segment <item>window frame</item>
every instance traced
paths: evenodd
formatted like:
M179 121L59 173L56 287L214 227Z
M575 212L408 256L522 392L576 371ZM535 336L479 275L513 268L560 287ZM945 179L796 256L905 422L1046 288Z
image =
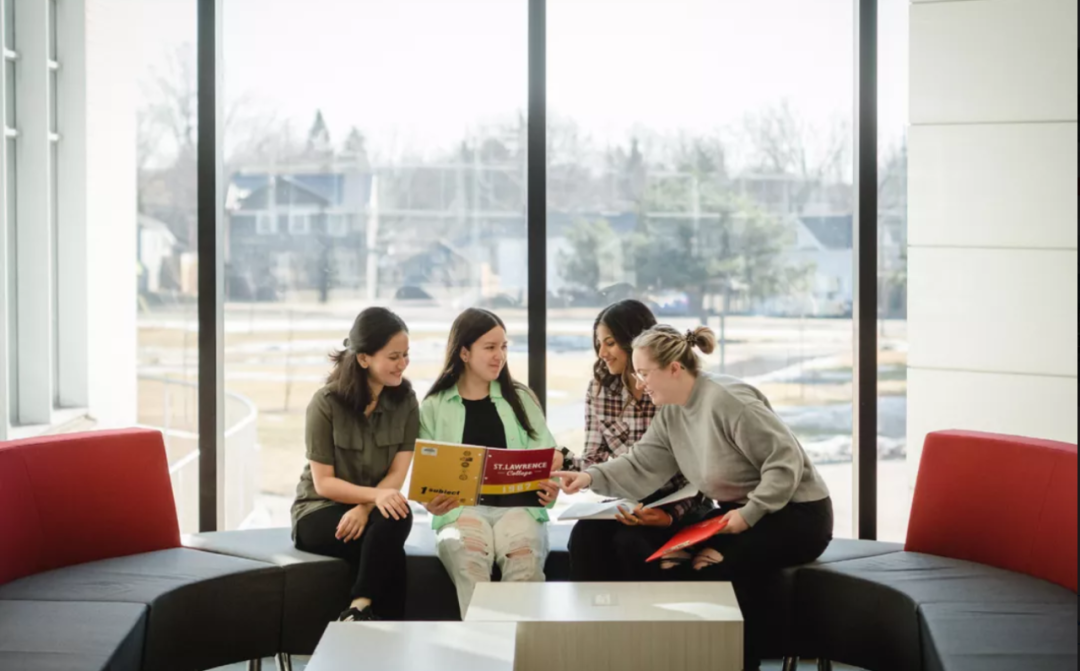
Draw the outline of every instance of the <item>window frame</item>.
M198 0L198 100L200 133L198 138L199 230L200 466L200 527L205 532L219 528L218 502L223 500L222 481L224 436L223 416L223 273L224 245L221 235L222 122L221 69L223 0ZM859 538L876 538L877 472L877 215L877 0L852 0L855 8L856 50L854 189L856 196L855 218L854 395L854 474L856 526ZM546 0L522 0L528 2L527 202L529 380L543 407L546 403L547 286L546 79L547 47Z

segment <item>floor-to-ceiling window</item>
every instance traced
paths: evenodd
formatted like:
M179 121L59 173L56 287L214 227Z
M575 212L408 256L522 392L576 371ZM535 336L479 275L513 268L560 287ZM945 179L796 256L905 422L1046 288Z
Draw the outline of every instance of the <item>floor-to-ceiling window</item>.
M227 414L240 418L224 436L232 460L230 481L229 526L280 523L303 459L301 407L325 378L328 352L337 346L354 315L367 304L390 305L402 313L414 333L413 377L422 393L438 371L449 323L464 306L485 304L509 321L517 378L526 379L528 258L546 274L546 393L549 421L563 445L580 450L584 390L591 372L591 324L598 310L613 299L634 296L679 328L705 323L719 334L721 345L706 361L710 370L746 377L761 387L798 435L834 491L839 535L853 535L852 427L855 227L853 170L854 3L809 2L725 3L683 1L678 9L653 3L547 2L545 183L527 194L527 3L323 3L301 15L271 4L229 0L224 11L224 206L225 370ZM881 315L882 369L903 365L885 354L904 338L892 313ZM902 448L902 437L885 428L876 447L884 470ZM547 255L529 254L528 230L546 233ZM545 220L526 222L529 197L546 200ZM876 286L874 295L896 291L900 277ZM881 260L903 252L878 249ZM881 247L897 243L883 233Z
M527 382L529 196L546 200L548 217L531 225L547 234L546 395L550 423L561 444L580 450L585 389L592 368L591 325L599 309L615 299L634 296L679 328L707 323L722 339L708 369L746 377L763 388L795 430L834 490L839 535L851 535L853 216L853 4L820 0L621 2L548 0L547 5L547 181L530 195L527 183L528 0L361 2L322 0L300 11L284 2L224 1L224 234L226 467L228 525L281 523L303 459L302 412L355 314L369 304L389 305L407 319L413 334L413 379L421 395L439 371L449 324L463 308L480 304L498 312L509 324L514 375ZM86 0L92 26L66 2L4 1L4 179L6 426L54 424L84 410L101 426L141 423L165 430L183 518L194 524L198 446L198 338L196 1L158 0L130 13L119 0ZM882 536L902 536L909 492L904 464L906 223L905 77L906 2L881 0L878 336L880 341L879 500ZM111 298L137 285L137 303L123 306ZM83 56L92 60L84 90L77 85ZM115 216L130 201L138 217ZM19 302L39 289L48 300Z
M137 227L135 232L137 301L138 423L160 429L164 435L182 531L198 530L199 467L198 382L198 287L196 155L198 137L196 63L196 3L192 0L160 0L139 5L136 137L137 183L134 206L137 210Z
M878 481L877 518L879 540L903 541L906 534L915 470L907 457L907 179L908 71L908 0L879 0L878 69L878 128L879 132L878 245Z
M411 330L411 365L407 372L421 398L442 369L448 332L455 317L468 306L489 307L507 322L511 343L510 367L516 378L527 382L527 321L526 168L527 3L523 0L472 0L464 2L319 0L302 6L280 0L226 0L224 7L225 141L225 261L226 525L284 525L305 459L304 424L306 406L331 369L328 354L340 347L356 315L367 306L384 305L399 313Z
M660 322L685 330L705 323L717 333L721 345L706 359L708 371L742 377L761 388L798 436L827 481L835 500L837 536L852 536L852 371L853 227L852 132L854 55L852 3L829 0L769 0L764 2L548 0L548 404L550 423L561 443L579 451L583 438L585 394L595 360L591 330L600 309L621 298L636 298L650 306Z

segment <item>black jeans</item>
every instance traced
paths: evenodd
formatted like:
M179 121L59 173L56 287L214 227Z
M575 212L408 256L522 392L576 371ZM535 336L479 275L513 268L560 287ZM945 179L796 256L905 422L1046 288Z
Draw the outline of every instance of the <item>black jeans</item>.
M367 525L359 539L346 543L335 538L336 529L343 515L355 506L342 504L336 504L304 516L298 521L296 531L296 547L303 551L344 559L353 567L356 577L351 593L351 599L366 598L371 600L374 612L382 618L389 620L402 620L404 615L406 580L406 562L404 545L412 527L412 514L401 520L386 518L377 508L371 511Z
M754 526L741 534L714 536L695 548L690 549L691 555L709 546L723 555L723 561L695 572L688 563L673 571L672 580L731 581L744 618L745 669L756 669L760 664L759 651L769 636L770 615L766 596L770 580L781 569L811 562L822 554L832 539L833 515L831 499L827 498L820 501L804 503L791 503L775 513L766 515ZM720 503L720 508L711 512L706 518L718 516L739 507Z
M577 582L608 582L660 580L664 577L660 571L658 562L646 563L646 559L664 544L676 531L676 527L627 526L615 520L579 520L573 528L569 542L571 580Z

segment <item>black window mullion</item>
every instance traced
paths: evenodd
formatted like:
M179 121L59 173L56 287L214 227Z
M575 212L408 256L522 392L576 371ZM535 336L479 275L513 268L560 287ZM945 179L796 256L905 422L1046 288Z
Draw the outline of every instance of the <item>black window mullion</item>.
M546 408L546 335L547 328L546 185L546 0L529 0L528 25L528 95L527 182L528 302L528 324L529 384L540 400L542 406Z
M854 364L853 441L855 507L857 538L874 540L877 536L877 376L877 340L878 192L877 166L878 124L877 58L878 0L855 0L856 79L855 84L856 121L855 144L855 251Z
M198 325L199 530L217 531L223 503L224 453L224 379L223 375L224 317L224 228L221 216L223 211L222 60L222 34L223 0L197 0L197 108L198 130L197 145Z

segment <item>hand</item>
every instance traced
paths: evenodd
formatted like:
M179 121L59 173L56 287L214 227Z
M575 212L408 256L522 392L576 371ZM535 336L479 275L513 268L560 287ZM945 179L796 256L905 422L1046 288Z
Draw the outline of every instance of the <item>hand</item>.
M589 487L592 483L592 476L587 473L579 472L556 471L551 475L560 479L559 486L564 493L571 494L575 494Z
M359 539L363 533L369 518L370 508L368 505L362 504L354 507L343 515L337 527L335 538L346 543Z
M717 533L721 534L740 534L748 530L750 527L741 514L739 510L732 510L723 516L727 521L726 526Z
M633 510L626 510L621 507L616 515L616 519L623 524L629 526L640 526L667 527L671 526L674 521L673 517L664 510L657 508L645 508L641 503Z
M410 510L408 502L399 490L393 489L377 489L374 504L378 508L385 518L391 518L395 520L401 520L407 518Z
M431 514L435 516L445 515L459 506L458 499L452 496L444 494L440 494L424 505L426 510Z
M546 507L555 501L559 495L560 489L559 483L553 480L548 480L541 483L538 493L541 504Z

